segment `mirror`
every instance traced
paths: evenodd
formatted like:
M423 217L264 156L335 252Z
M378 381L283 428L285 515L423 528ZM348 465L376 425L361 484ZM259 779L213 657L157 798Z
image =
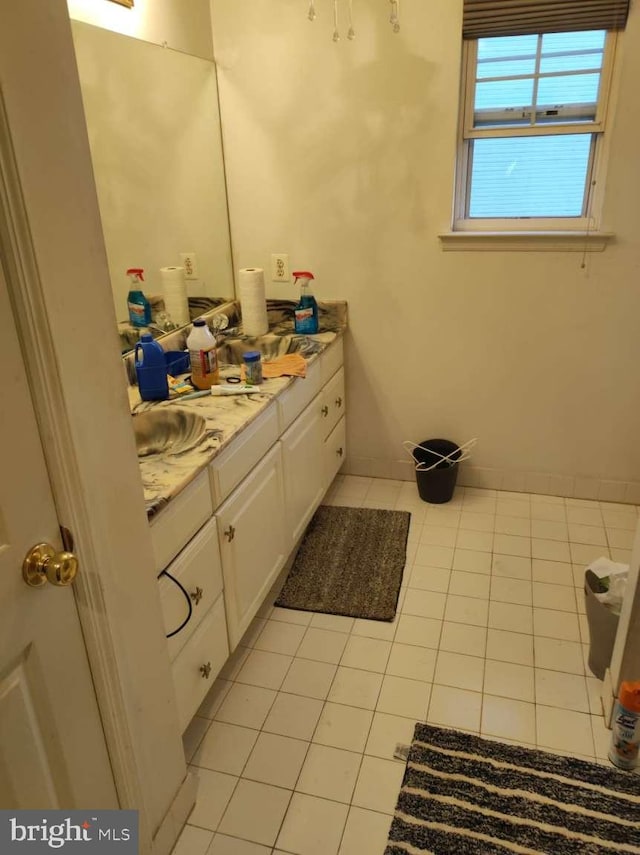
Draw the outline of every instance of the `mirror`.
M162 296L160 267L181 266L181 253L195 253L197 278L186 280L188 298L198 298L195 314L234 297L234 288L215 64L210 61L73 20L72 28L115 307L123 342L130 338L130 348L138 337L138 330L129 328L127 302L129 282L125 271L132 266L145 268L145 296Z

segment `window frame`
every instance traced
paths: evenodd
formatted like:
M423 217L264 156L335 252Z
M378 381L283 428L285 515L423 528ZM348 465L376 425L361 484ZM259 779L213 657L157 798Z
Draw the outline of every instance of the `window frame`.
M618 32L606 31L599 91L595 120L581 127L564 124L511 128L507 127L473 128L478 39L463 40L462 67L458 128L453 225L453 232L483 232L488 234L519 232L550 234L557 232L595 232L600 226L608 148L610 135L612 91ZM471 218L466 216L472 178L471 159L472 146L475 139L585 133L593 136L585 191L584 215L579 217L555 217Z

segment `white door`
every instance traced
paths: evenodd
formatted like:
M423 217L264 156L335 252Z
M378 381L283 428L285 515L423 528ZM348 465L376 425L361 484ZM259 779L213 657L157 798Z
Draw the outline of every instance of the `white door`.
M56 587L49 582L39 588L28 587L22 576L23 559L33 546L44 541L60 551L62 543L44 457L4 275L0 265L0 359L2 382L0 417L0 806L5 809L22 808L118 808L117 800L72 587ZM79 573L86 572L81 563Z

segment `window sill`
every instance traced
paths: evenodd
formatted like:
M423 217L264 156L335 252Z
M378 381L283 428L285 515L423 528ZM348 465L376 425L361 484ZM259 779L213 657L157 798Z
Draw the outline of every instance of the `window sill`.
M603 252L615 236L612 232L582 232L578 231L556 232L543 231L529 232L523 231L501 232L477 231L442 232L438 235L444 251L535 251L558 252Z

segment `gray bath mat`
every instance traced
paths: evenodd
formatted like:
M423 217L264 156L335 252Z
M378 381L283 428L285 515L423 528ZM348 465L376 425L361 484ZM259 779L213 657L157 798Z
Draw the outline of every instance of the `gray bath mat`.
M311 520L284 586L275 604L280 607L361 618L389 621L394 619L406 556L406 548L410 519L409 512L377 509L328 506L320 506Z

